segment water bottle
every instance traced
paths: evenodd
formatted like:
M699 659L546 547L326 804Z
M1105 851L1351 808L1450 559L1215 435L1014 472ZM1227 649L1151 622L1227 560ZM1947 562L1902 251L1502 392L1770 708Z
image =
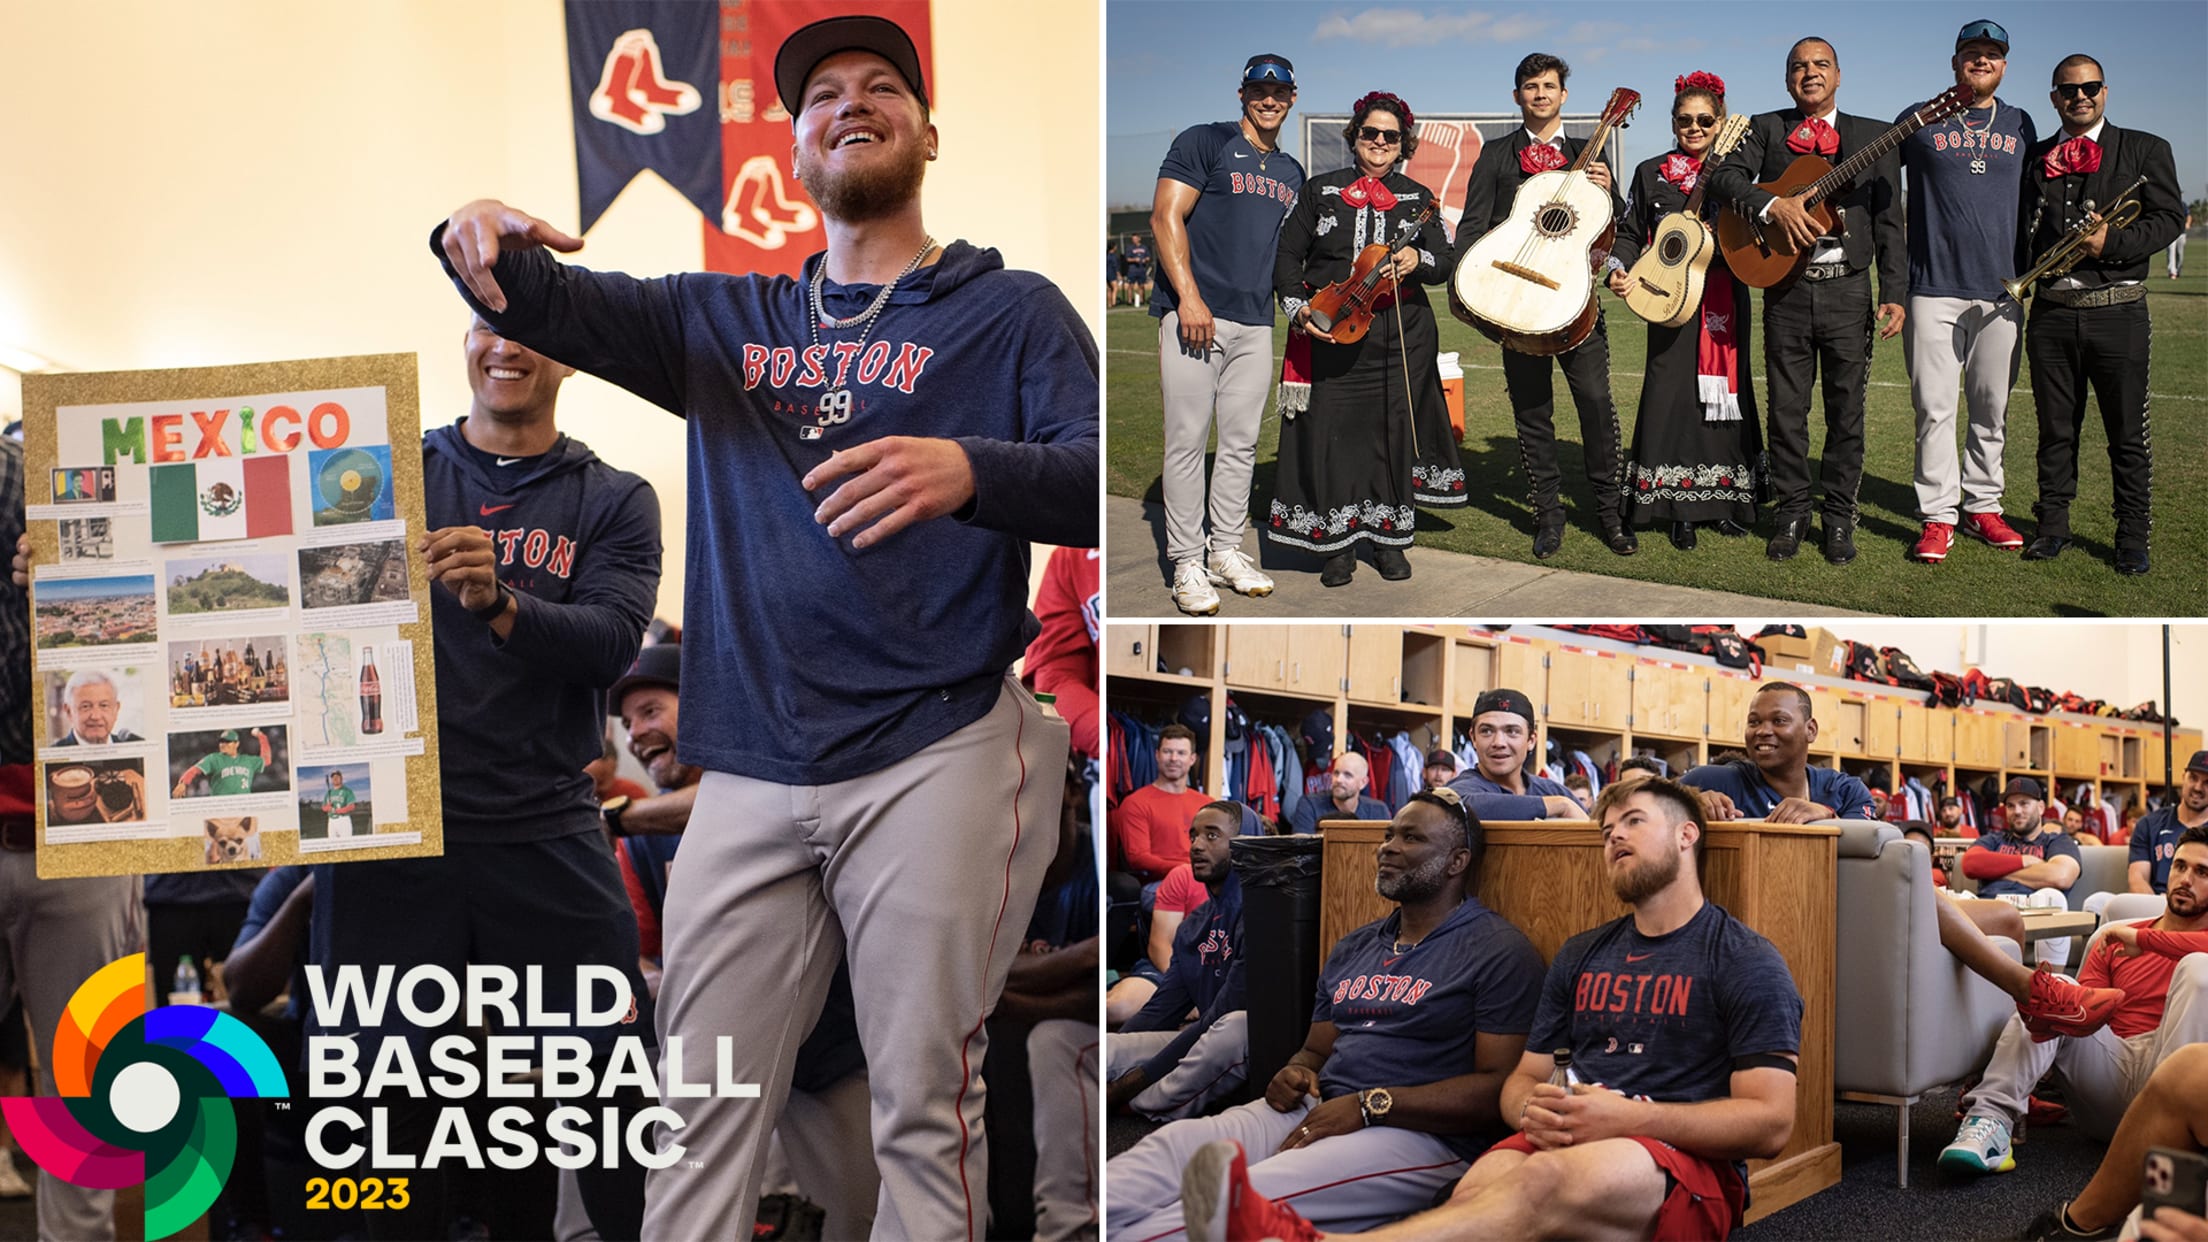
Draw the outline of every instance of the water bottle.
M1037 692L1033 696L1045 718L1052 719L1063 719L1056 706L1056 698L1055 694Z
M1555 1068L1549 1080L1550 1084L1563 1089L1568 1093L1579 1080L1572 1068L1572 1055L1569 1049L1556 1049L1552 1055L1555 1063Z
M175 1005L198 1005L202 1003L201 979L191 956L185 955L180 958L175 975L169 1003Z

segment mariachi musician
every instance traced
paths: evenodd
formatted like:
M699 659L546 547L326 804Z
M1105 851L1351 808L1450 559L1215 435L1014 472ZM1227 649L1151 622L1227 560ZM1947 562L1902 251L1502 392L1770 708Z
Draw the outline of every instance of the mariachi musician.
M2025 340L2039 425L2037 535L2023 555L2028 560L2054 559L2070 541L2069 507L2077 491L2077 443L2085 415L2087 381L2098 395L2112 469L2117 572L2143 575L2149 568L2151 462L2147 423L2150 325L2145 282L2149 260L2181 233L2186 211L2178 193L2171 145L2159 136L2110 124L2104 117L2109 94L2102 65L2083 54L2069 56L2056 67L2050 98L2062 120L2062 130L2032 148L2022 177L2020 230L2026 237L2024 250L2035 262L2085 219L2088 200L2103 213L2113 210L2122 191L2140 177L2138 217L2126 228L2100 227L2077 242L2083 256L2068 273L2041 279L2031 302Z
M1821 468L1824 556L1836 566L1855 559L1854 535L1864 456L1865 398L1871 359L1874 310L1881 339L1898 334L1906 313L1907 259L1898 156L1890 152L1831 203L1838 218L1838 236L1821 235L1795 198L1778 198L1754 184L1777 179L1799 155L1817 155L1834 164L1880 138L1889 125L1836 110L1840 73L1836 52L1827 40L1812 37L1799 40L1787 53L1785 83L1795 106L1757 115L1740 147L1712 175L1710 197L1739 206L1783 230L1810 253L1800 276L1784 287L1765 290L1763 317L1774 529L1765 551L1774 561L1792 558L1807 538L1812 509L1808 417L1813 385L1821 372L1827 434ZM1875 298L1869 273L1878 269Z
M1586 141L1564 136L1561 117L1569 66L1551 54L1526 55L1514 72L1513 98L1521 110L1523 126L1506 137L1485 144L1471 173L1457 237L1457 256L1461 256L1484 234L1509 218L1520 185L1537 173L1569 167L1580 156ZM1633 555L1639 544L1625 520L1620 469L1622 438L1609 380L1610 353L1603 318L1598 314L1592 334L1577 347L1558 356L1579 417L1586 474L1593 491L1604 542L1616 555ZM1560 550L1565 523L1555 442L1552 358L1503 349L1502 362L1536 523L1534 556L1545 560ZM1587 166L1588 180L1613 194L1613 220L1624 216L1607 165L1597 159Z
M1383 579L1405 579L1412 572L1403 550L1414 541L1417 505L1464 506L1469 496L1436 366L1439 333L1423 285L1448 279L1449 245L1434 192L1396 170L1416 149L1413 112L1403 99L1374 91L1357 100L1344 135L1352 153L1352 167L1308 179L1296 206L1282 225L1275 265L1275 290L1290 321L1291 335L1283 366L1277 484L1264 532L1274 542L1327 555L1321 584L1340 587L1352 580L1359 544L1368 544ZM1313 322L1312 294L1348 277L1361 252L1378 243L1393 247L1392 274L1383 285L1368 332L1354 343L1341 343ZM1406 227L1430 206L1436 210L1415 232Z

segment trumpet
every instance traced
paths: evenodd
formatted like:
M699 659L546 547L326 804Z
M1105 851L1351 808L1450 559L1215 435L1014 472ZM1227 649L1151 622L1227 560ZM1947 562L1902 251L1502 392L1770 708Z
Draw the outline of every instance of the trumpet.
M2068 229L2029 272L2004 282L2004 288L2011 298L2021 304L2029 298L2039 280L2063 276L2088 255L2083 249L2084 240L2104 226L2112 230L2121 230L2136 220L2141 210L2141 202L2133 195L2147 179L2143 174L2122 191L2110 211L2096 220L2092 200L2085 202L2085 217ZM2035 233L2038 217L2035 212Z

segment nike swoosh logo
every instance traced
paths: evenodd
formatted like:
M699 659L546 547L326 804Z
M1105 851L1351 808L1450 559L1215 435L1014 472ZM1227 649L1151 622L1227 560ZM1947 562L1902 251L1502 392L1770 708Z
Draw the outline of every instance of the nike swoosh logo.
M478 515L486 517L515 507L513 502L498 506L480 505Z
M519 461L523 460L523 458L501 458L496 458L496 464L501 467L507 466Z
M1644 960L1652 955L1652 953L1645 953L1637 956L1629 953L1625 957L1625 962L1632 963Z
M1248 152L1235 152L1235 158L1248 158Z

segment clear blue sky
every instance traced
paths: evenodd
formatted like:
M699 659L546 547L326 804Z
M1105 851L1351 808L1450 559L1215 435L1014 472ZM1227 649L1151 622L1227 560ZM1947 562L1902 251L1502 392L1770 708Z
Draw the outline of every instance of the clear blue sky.
M1975 0L1965 3L1842 2L1821 5L1588 3L1525 5L1302 3L1190 3L1185 0L1109 0L1107 14L1106 192L1112 206L1149 205L1160 159L1173 134L1191 124L1236 116L1235 87L1243 61L1260 50L1284 54L1297 66L1300 114L1288 122L1288 150L1301 158L1300 111L1340 112L1366 90L1391 89L1419 112L1509 112L1512 68L1525 53L1541 49L1572 65L1568 113L1598 113L1613 86L1636 88L1645 102L1623 137L1629 165L1669 146L1665 123L1674 77L1701 68L1724 78L1732 111L1762 112L1786 106L1782 61L1793 40L1812 33L1831 38L1840 57L1842 110L1885 120L1952 83L1953 34L1968 21L1985 17L2003 24L2013 38L2002 100L2029 109L2043 135L2059 126L2046 92L2054 64L2073 51L2096 56L2109 76L2111 122L2156 133L2172 143L2184 199L2208 196L2208 90L2208 5L2195 0L2058 3Z

